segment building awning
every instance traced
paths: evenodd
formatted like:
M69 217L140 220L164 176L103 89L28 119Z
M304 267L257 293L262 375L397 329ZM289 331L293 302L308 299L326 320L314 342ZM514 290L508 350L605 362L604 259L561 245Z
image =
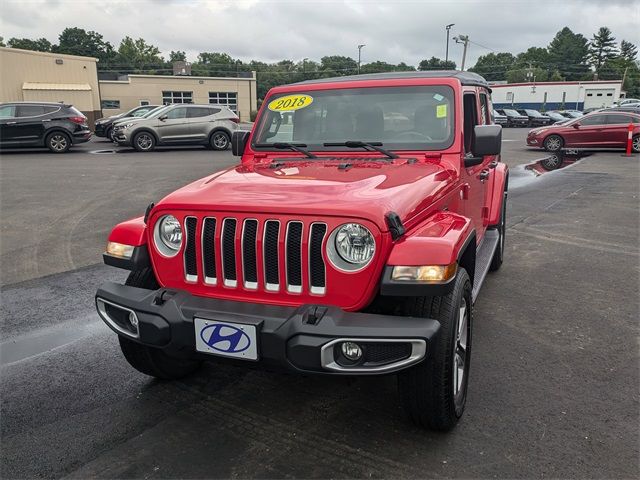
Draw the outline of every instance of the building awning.
M24 82L22 88L24 90L33 90L56 91L92 91L90 84L78 84L56 83L44 83Z

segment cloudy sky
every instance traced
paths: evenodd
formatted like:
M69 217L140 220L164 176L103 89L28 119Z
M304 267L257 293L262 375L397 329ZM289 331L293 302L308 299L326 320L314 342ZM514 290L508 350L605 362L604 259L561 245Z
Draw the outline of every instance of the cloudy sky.
M269 0L202 1L176 0L0 0L0 34L6 40L12 37L46 38L55 43L63 27L74 26L97 31L116 46L123 36L141 37L160 48L166 58L170 50L184 50L192 61L200 51L220 51L245 60L256 59L268 62L286 59L300 60L306 58L317 60L324 55L339 54L357 58L357 44L364 44L362 63L379 59L392 63L404 62L415 65L423 58L445 55L445 24L455 23L451 36L467 34L471 40L467 66L472 66L478 56L493 51L521 52L530 46L546 46L558 30L566 25L589 38L602 24L610 27L618 41L624 39L640 45L640 0L452 0L448 1L364 0L343 1ZM460 65L463 48L451 41L450 57Z

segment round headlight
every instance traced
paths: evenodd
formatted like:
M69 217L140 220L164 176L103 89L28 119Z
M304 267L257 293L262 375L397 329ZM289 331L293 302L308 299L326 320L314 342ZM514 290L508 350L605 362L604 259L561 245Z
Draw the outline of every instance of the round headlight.
M171 215L166 215L157 222L154 236L156 245L159 251L166 256L174 256L179 250L182 244L183 233L182 228L178 219Z
M334 240L335 250L342 259L350 264L360 267L369 262L373 257L375 250L375 241L373 236L369 230L362 225L355 223L350 223L341 226L336 230Z

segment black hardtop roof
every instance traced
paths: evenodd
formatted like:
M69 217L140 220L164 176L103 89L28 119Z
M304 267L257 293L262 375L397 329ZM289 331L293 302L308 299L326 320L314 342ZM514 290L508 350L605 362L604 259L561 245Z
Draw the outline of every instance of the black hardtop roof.
M435 70L431 71L417 71L395 72L378 73L355 75L307 80L295 84L313 84L335 82L365 81L372 80L403 79L426 78L456 78L464 85L479 86L484 87L490 90L490 86L482 76L472 72L452 70Z

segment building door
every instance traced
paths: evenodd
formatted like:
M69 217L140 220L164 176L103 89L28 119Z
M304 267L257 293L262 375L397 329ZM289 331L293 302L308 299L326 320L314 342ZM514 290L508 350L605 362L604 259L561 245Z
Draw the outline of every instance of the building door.
M611 89L585 89L584 108L582 109L595 108L603 108L611 105L614 101L614 97L615 89L611 88Z

